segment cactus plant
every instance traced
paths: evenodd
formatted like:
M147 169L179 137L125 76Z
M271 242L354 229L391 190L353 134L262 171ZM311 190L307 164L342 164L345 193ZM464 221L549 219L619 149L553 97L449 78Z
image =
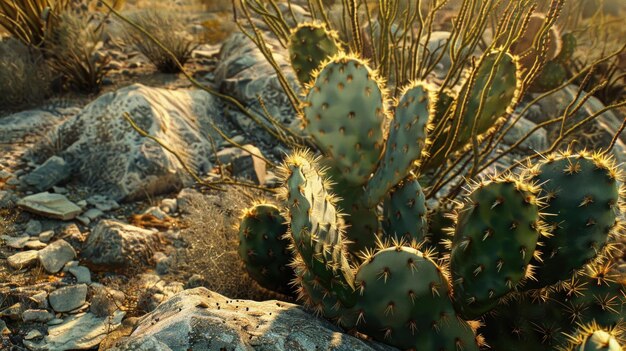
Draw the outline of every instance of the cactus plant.
M291 64L301 85L308 84L314 75L313 72L319 68L323 62L339 53L340 49L336 32L327 29L324 25L317 23L303 23L292 31L288 47Z
M594 323L587 325L581 325L576 334L570 337L570 344L567 348L562 348L561 351L623 351L623 340L622 337L623 331L616 328L603 329L603 328Z
M257 204L244 212L239 228L239 241L238 254L244 263L248 274L264 288L283 293L289 293L291 290L289 286L293 276L287 266L292 259L287 248L290 242L282 237L287 233L288 227L285 220L280 214L278 207L270 204Z

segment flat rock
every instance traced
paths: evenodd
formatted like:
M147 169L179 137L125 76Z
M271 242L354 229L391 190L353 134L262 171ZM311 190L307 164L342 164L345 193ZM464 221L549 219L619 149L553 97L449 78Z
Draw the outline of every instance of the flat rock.
M242 155L233 159L232 162L232 171L235 176L245 178L252 181L257 184L264 184L266 180L267 170L266 172L267 165L263 158L262 151L253 145L248 144L243 146L245 150Z
M63 220L69 220L74 218L82 212L81 208L67 199L64 195L44 192L24 197L18 201L17 205L27 211L46 217Z
M73 247L63 239L60 239L50 244L45 248L39 251L39 258L40 262L46 271L50 273L56 273L60 271L66 263L72 260L76 257L76 253Z
M30 342L25 344L30 350L52 350L56 351L75 350L85 350L92 349L100 344L107 334L119 327L126 312L120 311L116 311L112 317L98 317L91 313L86 313L70 316L64 319L62 324L50 326L48 329L48 334L39 343Z
M34 189L39 192L47 190L60 183L67 180L71 175L71 168L67 162L63 158L56 156L52 156L44 162L44 163L28 174L21 178L21 180L26 187Z
M38 250L29 250L25 251L19 252L8 257L7 261L10 267L17 270L29 267L33 265L37 262L38 258Z
M18 237L14 237L7 235L1 235L0 238L4 241L5 245L11 248L17 249L21 249L25 247L27 242L30 240L30 236L27 235Z
M22 320L25 322L40 322L44 323L48 322L54 318L54 314L46 310L42 309L28 309L22 313Z
M84 258L93 263L105 265L128 265L133 262L142 263L149 263L154 254L158 249L160 245L160 241L158 233L148 230L113 220L101 220L92 230L88 238L84 249L81 254Z
M130 201L182 188L184 184L194 183L192 179L175 156L150 139L142 137L124 117L127 113L138 126L183 155L186 163L197 173L204 173L213 168L207 157L213 150L207 134L214 136L219 142L222 138L211 128L211 122L218 123L217 119L221 117L221 101L203 90L172 90L150 87L139 84L134 84L115 91L103 94L86 106L76 115L57 127L52 136L61 144L55 154L64 159L72 170L72 179L85 186L93 194L101 194L117 201ZM49 156L38 144L28 155L41 163Z
M300 306L274 300L262 302L243 300L232 300L205 288L196 288L178 293L160 305L155 310L141 318L136 329L128 338L120 341L112 350L119 351L142 350L160 351L181 350L219 350L296 351L303 350L366 351L397 350L384 345L361 340L343 333L334 325L307 312Z
M77 279L77 283L84 283L89 284L92 282L91 279L91 274L88 268L83 266L78 266L76 267L71 267L69 268L69 272Z
M86 300L88 288L86 284L80 284L76 285L73 285L60 288L51 292L48 297L51 307L57 312L69 312L82 306Z

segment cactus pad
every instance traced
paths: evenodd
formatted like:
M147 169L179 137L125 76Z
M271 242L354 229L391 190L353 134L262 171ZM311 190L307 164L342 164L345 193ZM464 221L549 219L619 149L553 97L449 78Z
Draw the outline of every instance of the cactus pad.
M427 228L427 210L425 202L425 196L417 179L412 177L409 177L390 192L387 197L383 205L383 220L384 237L404 240L406 242L423 242Z
M300 25L292 31L289 44L288 46L291 64L301 85L309 84L313 76L313 72L318 69L322 63L338 53L340 49L336 32L328 30L323 25L315 23L305 23Z

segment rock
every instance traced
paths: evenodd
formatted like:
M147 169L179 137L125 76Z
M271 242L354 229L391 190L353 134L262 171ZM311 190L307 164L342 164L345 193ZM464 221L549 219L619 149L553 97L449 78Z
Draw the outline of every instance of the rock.
M29 110L20 112L4 117L0 118L0 143L9 143L21 139L27 135L40 134L51 129L56 125L62 122L68 115L59 112L55 113L49 111L39 110Z
M82 252L82 256L89 261L96 264L109 265L128 265L134 262L150 263L151 259L160 246L160 242L158 233L148 230L112 220L101 220L93 229Z
M175 156L150 139L141 136L123 116L127 113L142 129L184 155L187 164L197 173L205 173L213 167L205 156L212 153L211 143L205 135L215 135L217 140L222 139L211 127L210 122L217 123L221 117L220 102L212 95L202 90L171 90L149 87L139 84L134 84L112 92L106 93L90 103L79 113L59 126L55 131L62 143L56 155L66 160L72 170L74 179L87 187L92 194L102 194L115 201L130 201L182 188L184 184L193 184L192 180ZM36 146L31 153L35 159L43 155Z
M0 311L0 317L5 317L15 321L20 320L23 310L25 310L24 306L20 303L18 302Z
M6 322L4 322L1 318L0 321L0 336L3 335L8 335L12 332L7 328Z
M176 212L178 208L177 207L177 200L175 199L168 199L168 198L161 200L160 206L163 211L170 214Z
M60 239L50 244L39 252L39 258L40 262L46 271L50 273L56 273L60 271L66 263L70 261L76 257L76 253L73 247L63 239Z
M48 297L51 307L57 312L69 312L82 306L86 302L87 292L87 285L83 284L79 284L77 285L73 285L60 288L51 292Z
M260 150L256 147L252 145L244 145L243 147L247 151L240 157L235 158L232 162L232 171L235 176L242 177L251 180L257 184L264 184L266 179L266 163Z
M45 191L58 184L67 180L71 175L71 167L60 157L56 156L52 156L40 166L27 175L21 178L22 182L27 188L31 188L39 192Z
M119 327L126 312L121 311L117 311L113 316L104 318L98 317L91 313L86 313L74 315L65 318L61 324L50 326L48 329L48 333L41 342L26 344L29 348L33 349L61 351L70 350L85 350L95 348L105 338L107 334Z
M47 244L42 242L37 239L33 239L35 240L31 240L26 243L25 248L33 250L40 250L48 246L47 245Z
M0 209L10 209L14 208L19 199L13 192L5 190L0 190Z
M27 242L30 240L30 236L27 235L18 237L14 237L7 235L1 235L0 238L4 241L5 245L11 248L17 249L21 249L25 247Z
M281 123L288 125L295 119L296 114L277 77L275 70L251 41L241 33L235 33L226 40L222 46L219 56L219 60L214 72L216 83L219 87L221 92L235 98L259 117L264 115L257 96L261 97L270 114ZM224 111L229 119L235 121L239 128L255 138L271 144L277 144L276 139L238 110L233 108L228 108ZM298 93L299 87L292 69L288 61L288 53L276 42L270 39L267 43L271 48L274 58L294 90Z
M391 347L376 343L364 341L342 333L338 327L327 321L312 315L299 306L274 300L262 302L243 300L232 300L202 287L181 292L159 305L157 309L141 318L136 329L127 339L121 341L111 351L150 350L158 351L173 350L277 350L324 350L349 351L398 350Z
M138 277L139 281L137 284L140 288L141 293L138 299L138 303L137 304L140 309L144 311L153 311L160 304L177 293L184 290L184 285L179 282L167 282L161 279L158 275L152 274L142 274Z
M38 237L39 241L46 243L50 241L54 236L54 232L53 230L49 230L47 231L41 232Z
M113 315L114 312L120 310L120 307L124 305L126 297L123 292L97 284L95 284L91 287L95 290L90 300L90 312L93 313L99 317L105 317Z
M94 195L87 199L86 202L88 204L97 207L95 208L104 212L110 211L116 209L120 207L118 203L114 200L110 199L105 196L99 195Z
M76 266L78 267L73 267L69 268L69 272L76 277L77 281L77 283L84 283L89 284L92 282L91 279L91 274L88 268L83 266Z
M8 257L7 261L10 267L17 270L29 267L33 265L37 262L38 258L38 250L30 250L28 251L19 252Z
M46 217L63 220L69 220L74 218L81 213L81 208L67 199L64 195L44 192L24 197L18 201L17 205L27 211Z
M40 221L30 219L27 223L25 229L26 234L33 236L38 235L41 233L42 229L42 225Z
M34 329L27 333L24 337L25 340L31 340L39 338L40 338L44 335L38 330Z
M98 218L105 214L104 213L102 210L95 208L93 208L86 211L86 212L82 214L83 216L89 218L87 219L93 220Z
M40 309L28 309L22 313L22 320L25 322L39 322L46 323L54 319L54 314L50 313L49 311Z

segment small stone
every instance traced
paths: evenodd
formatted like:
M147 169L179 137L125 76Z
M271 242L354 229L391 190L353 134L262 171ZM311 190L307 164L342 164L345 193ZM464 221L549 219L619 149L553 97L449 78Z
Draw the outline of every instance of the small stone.
M104 212L110 211L119 208L119 204L114 200L109 199L105 196L99 195L94 195L87 199L87 203L91 205Z
M89 284L93 281L91 281L91 276L90 272L88 268L83 266L79 266L77 267L73 267L69 268L69 272L76 277L77 281L77 283L84 283Z
M53 230L50 230L40 233L38 237L40 242L48 243L54 236L54 232Z
M177 211L177 200L175 199L170 199L166 198L161 201L161 205L160 206L163 211L167 213L173 213Z
M33 301L37 303L37 307L40 309L46 309L49 307L48 304L48 299L47 301L48 294L45 290L35 294L30 297Z
M21 249L25 247L30 238L28 235L18 237L14 237L6 235L2 235L0 238L1 239L5 242L5 245L11 248L17 249Z
M52 188L55 193L62 194L67 194L68 192L68 190L67 189L63 187L53 186L53 188Z
M29 220L26 225L25 230L26 234L33 236L35 236L40 234L42 230L42 225L40 221L34 220Z
M7 327L6 323L1 319L0 320L0 335L10 335L11 333L11 332Z
M82 216L78 216L77 215L76 220L85 226L88 226L91 222L91 221L88 217Z
M21 319L21 313L23 310L23 305L20 303L16 303L0 311L0 317L4 317L17 321Z
M46 310L38 309L28 309L22 313L22 320L25 322L39 322L46 323L53 319L55 315Z
M142 213L145 215L149 215L160 220L165 220L168 216L161 208L154 206L149 208Z
M37 262L38 258L38 250L30 250L26 251L20 252L8 257L7 261L10 267L16 270L18 270L29 267L33 265Z
M62 324L64 321L64 320L60 318L56 318L54 319L53 319L46 323L49 325L49 326Z
M72 246L64 240L60 239L52 243L45 248L39 251L39 260L46 271L50 273L56 273L60 271L66 263L70 261L76 257L76 252Z
M162 257L157 260L156 261L156 270L157 274L162 275L166 274L169 272L171 264L172 264L172 258L170 257L164 256L166 257Z
M71 261L65 264L62 270L64 272L69 272L70 267L71 268L78 267L80 263L78 262L80 261L73 260L75 261Z
M30 340L42 337L43 335L39 330L35 329L27 333L26 337L25 335L24 338L26 340Z
M76 309L82 306L86 302L87 292L87 285L83 284L79 284L77 285L67 286L56 290L50 293L48 298L51 306L56 312L68 312Z
M86 211L86 212L82 214L83 216L88 218L91 220L97 219L98 218L105 214L104 213L102 210L95 208L93 208Z
M91 303L89 311L100 317L106 317L112 315L116 311L120 309L120 306L123 306L126 297L124 293L120 291L100 285L93 284L94 292L90 300Z
M47 217L62 220L69 220L74 218L82 212L81 208L67 199L64 195L44 192L24 197L18 201L17 205L27 211Z
M22 182L27 186L33 188L38 191L44 191L49 189L53 186L68 179L71 175L71 166L62 158L58 156L52 156L40 166L25 176L21 178Z
M47 245L47 244L40 241L41 240L35 239L33 240L31 240L26 243L25 248L35 250L40 250L48 246Z
M76 204L82 208L88 207L87 206L88 204L86 200L81 200L76 203Z

